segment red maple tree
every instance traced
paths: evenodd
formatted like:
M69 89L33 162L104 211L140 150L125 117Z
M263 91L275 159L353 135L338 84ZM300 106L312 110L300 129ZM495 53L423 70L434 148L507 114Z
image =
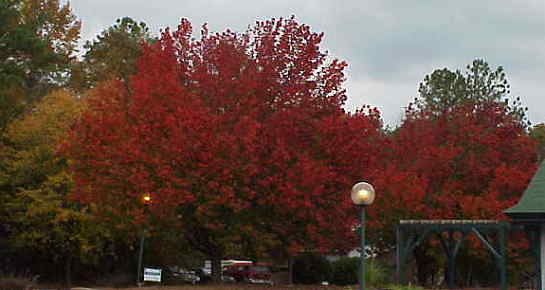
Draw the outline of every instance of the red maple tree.
M494 102L466 103L451 108L441 114L410 107L406 113L406 118L400 127L392 133L381 159L385 161L375 175L372 181L380 195L369 210L375 230L373 240L386 247L391 247L395 241L395 225L402 219L487 219L506 220L503 211L518 201L536 169L536 146L525 130L524 124L517 116L508 113L505 104ZM470 235L473 245L480 247L481 243ZM419 257L416 261L420 268Z
M536 169L536 156L535 143L528 135L521 121L507 112L504 104L493 102L489 103L466 103L438 116L424 110L419 110L409 107L404 122L390 137L381 159L386 161L373 180L378 192L387 197L376 200L381 204L370 209L378 221L405 219L505 219L502 211L517 202Z
M83 202L109 206L109 212L134 222L143 222L144 210L139 201L141 195L148 192L152 197L148 215L171 221L184 232L181 238L213 260L214 277L219 280L219 262L235 244L243 252L257 255L266 250L280 247L286 255L305 249L326 251L351 248L356 210L349 200L348 190L354 182L366 176L376 159L383 139L379 112L369 108L348 115L342 108L346 97L343 87L345 62L336 60L328 61L328 56L318 48L323 36L292 18L258 22L243 34L228 31L212 34L203 26L200 40L193 39L191 23L183 19L176 31L165 30L156 44L144 46L137 73L130 82L130 90L123 90L118 82L103 83L89 101L89 110L76 125L65 149L72 159L77 191L75 197Z

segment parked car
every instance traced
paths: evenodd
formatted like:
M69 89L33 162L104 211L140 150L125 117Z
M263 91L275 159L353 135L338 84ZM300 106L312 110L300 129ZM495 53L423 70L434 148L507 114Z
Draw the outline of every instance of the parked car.
M206 283L211 281L211 274L207 269L201 268L196 268L191 270L195 272L195 273L200 279L199 283Z
M211 269L207 268L198 268L193 270L195 273L200 279L200 283L207 283L211 281L212 280L212 276ZM224 273L223 272L221 278L223 282L235 282L235 279L231 276Z
M249 266L230 266L224 271L225 275L228 275L232 277L238 282L260 283L269 284L273 285L272 276L272 272L269 266L255 265L251 265Z
M169 267L165 272L167 282L174 283L178 282L182 282L194 284L198 283L201 279L195 272L196 271L192 271L174 266L173 267Z
M233 277L228 274L224 273L222 273L222 278L221 276L222 282L235 282L237 281Z

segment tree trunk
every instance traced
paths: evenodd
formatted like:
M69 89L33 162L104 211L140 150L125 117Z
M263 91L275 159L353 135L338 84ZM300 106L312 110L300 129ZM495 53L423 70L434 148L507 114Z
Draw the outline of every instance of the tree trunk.
M221 257L220 257L214 256L216 257L212 257L211 261L211 265L212 279L213 283L218 284L222 282L222 276L221 261Z
M434 268L434 258L426 253L424 248L426 245L423 247L418 247L413 251L416 264L417 276L418 284L423 286L428 284Z
M288 284L291 285L293 284L293 271L294 257L290 255L288 258Z
M472 266L474 265L470 264L469 267L469 271L468 269L466 280L466 285L464 286L474 286L472 282L473 282L472 279L473 278L472 271Z
M72 273L71 275L72 266L73 254L70 252L66 258L65 263L65 281L67 288L70 288L72 284Z

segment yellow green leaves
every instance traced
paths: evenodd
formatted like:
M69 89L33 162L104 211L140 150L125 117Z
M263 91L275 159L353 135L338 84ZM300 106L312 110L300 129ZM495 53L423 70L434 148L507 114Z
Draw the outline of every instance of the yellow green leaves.
M21 9L22 21L25 24L36 24L35 31L36 35L43 39L47 39L49 48L56 53L64 57L69 58L73 55L76 50L77 42L80 36L81 23L72 13L69 3L61 5L59 0L23 0Z
M83 106L83 102L65 90L57 90L44 97L44 99L39 103L23 118L13 122L8 129L8 138L20 146L31 147L55 146L59 140L65 135L75 118L82 112Z
M45 97L21 118L14 121L7 128L6 136L11 146L5 148L9 154L3 155L4 169L0 178L0 185L7 190L2 193L4 214L8 217L10 239L13 245L51 252L55 258L64 258L64 255L84 255L93 249L100 231L106 231L94 219L87 209L69 198L72 188L73 180L67 169L67 159L57 153L58 145L65 137L70 127L83 109L83 102L64 90L56 90Z

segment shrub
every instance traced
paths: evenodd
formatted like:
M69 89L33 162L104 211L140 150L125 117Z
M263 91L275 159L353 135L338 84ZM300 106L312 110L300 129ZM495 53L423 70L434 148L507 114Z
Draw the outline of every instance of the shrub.
M331 273L331 268L330 264L324 257L314 254L304 254L295 258L293 266L293 277L294 283L303 284L315 284L319 283L323 281L328 281L330 277Z
M387 270L382 264L377 261L373 259L368 260L366 260L365 274L366 284L374 286L379 286L384 284L387 278Z
M358 283L358 274L360 265L360 261L359 257L344 257L332 263L332 276L331 280L333 284L340 285L353 285ZM386 282L387 276L387 269L377 261L373 259L367 259L366 262L365 272L366 284L374 286L381 286Z
M119 272L113 272L115 273L106 274L101 277L97 279L96 284L100 286L106 286L123 287L134 284L136 280L136 275L132 274L133 273Z
M331 282L336 285L352 285L357 284L358 280L358 272L360 260L356 257L344 257L340 259L331 263L332 269L332 273Z

